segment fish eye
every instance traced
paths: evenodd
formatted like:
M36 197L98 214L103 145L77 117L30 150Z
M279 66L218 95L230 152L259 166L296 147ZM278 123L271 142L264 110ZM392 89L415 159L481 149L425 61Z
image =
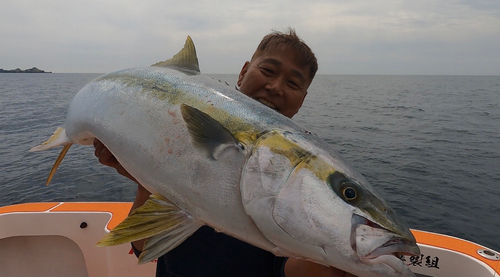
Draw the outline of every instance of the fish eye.
M343 188L342 193L342 194L345 198L347 201L351 201L356 199L357 197L357 193L356 189L350 186Z
M357 205L358 202L363 200L364 196L363 195L363 191L361 187L359 187L357 183L349 179L343 174L337 171L329 175L327 181L335 193L343 200L351 205Z

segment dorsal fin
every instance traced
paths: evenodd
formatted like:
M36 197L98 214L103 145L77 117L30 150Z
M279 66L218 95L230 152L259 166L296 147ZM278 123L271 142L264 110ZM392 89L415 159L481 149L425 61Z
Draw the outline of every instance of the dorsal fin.
M184 70L193 71L197 73L201 73L200 72L198 61L194 44L190 36L188 36L185 43L183 49L170 59L153 64L152 66L165 67L175 67Z

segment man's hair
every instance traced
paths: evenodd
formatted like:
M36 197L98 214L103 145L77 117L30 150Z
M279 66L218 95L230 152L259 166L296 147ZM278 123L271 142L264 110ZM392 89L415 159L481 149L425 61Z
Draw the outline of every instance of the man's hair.
M287 33L284 32L274 31L263 38L252 57L252 60L265 53L270 50L278 49L281 50L288 48L296 51L296 58L299 63L303 66L310 66L310 71L309 78L313 79L318 69L317 59L311 49L307 46L305 42L300 39L297 35L294 29L289 28Z

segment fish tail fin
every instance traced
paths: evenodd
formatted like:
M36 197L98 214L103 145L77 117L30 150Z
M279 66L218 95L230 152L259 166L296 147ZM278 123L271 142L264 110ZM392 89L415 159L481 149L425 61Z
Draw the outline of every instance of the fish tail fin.
M195 219L190 215L171 203L165 198L159 194L152 194L144 205L135 210L123 221L98 242L97 246L111 246L143 239L147 238L142 252L139 258L139 264L148 262L166 253L181 243L203 225L200 221Z
M66 134L65 129L60 127L58 127L54 133L48 140L37 146L30 149L29 151L32 152L40 151L50 149L59 146L68 144L70 141Z

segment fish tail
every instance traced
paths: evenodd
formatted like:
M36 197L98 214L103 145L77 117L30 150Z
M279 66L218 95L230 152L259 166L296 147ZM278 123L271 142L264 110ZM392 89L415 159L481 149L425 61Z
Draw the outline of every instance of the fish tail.
M49 149L63 145L64 146L54 164L51 170L47 179L46 184L48 186L54 175L58 167L61 163L64 157L73 143L69 139L66 134L64 128L58 127L52 136L48 140L37 146L30 149L30 152L40 151Z
M143 264L163 255L181 243L204 224L173 204L160 194L152 194L145 204L134 211L99 242L96 246L111 246L147 238L145 242L144 248L139 258L139 264Z

